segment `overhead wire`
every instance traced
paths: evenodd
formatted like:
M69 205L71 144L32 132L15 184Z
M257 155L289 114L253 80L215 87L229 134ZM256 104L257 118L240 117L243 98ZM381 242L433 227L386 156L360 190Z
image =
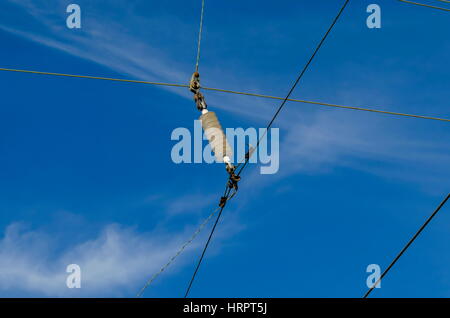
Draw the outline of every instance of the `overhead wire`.
M231 173L227 170L230 174L226 184L224 193L220 200L219 207L219 212L206 242L201 255L198 261L185 293L184 297L187 298L199 269L210 243L227 202L237 193L237 181L233 179L234 171ZM208 113L206 109L206 103L204 100L203 96L200 92L201 84L200 86L199 64L203 27L205 0L202 0L199 34L198 39L197 58L196 60L195 71L192 76L190 84L190 91L194 93L194 99L196 102L197 107L204 115L201 116L204 116L215 113Z
M176 259L178 257L184 252L188 245L190 245L200 233L204 228L211 220L216 213L221 209L218 207L204 220L192 235L178 250L169 260L166 264L161 267L159 271L152 276L145 284L141 289L136 296L137 298L141 297L147 288L155 281L157 277L161 275ZM227 201L231 200L234 197L235 193L234 193L228 197Z
M184 296L184 298L187 298L189 294L192 287L192 286L203 260L210 243L216 229L218 223L222 215L223 211L226 206L226 202L227 202L236 194L235 190L232 195L231 193L231 188L227 187L225 191L224 196L222 196L226 198L225 204L223 204L220 208L219 212L206 242L200 257L198 261L192 276L190 280Z
M60 73L28 70L18 69L0 68L0 71L10 72L25 73L41 75L55 76L75 78L100 80L151 85L184 88L190 87L186 84L181 84L160 82L156 82L139 80L114 78L96 76L92 76ZM295 99L290 99L289 97L288 102L293 102L309 104L318 106L331 107L352 110L362 111L396 116L407 117L431 120L446 122L450 122L450 119L432 116L412 114L388 111L371 108L367 108L350 106L330 103ZM274 96L254 93L237 91L217 88L205 87L201 86L202 89L212 91L238 95L250 96L268 99L283 100L285 98Z
M287 101L292 102L302 103L320 106L330 107L361 111L392 115L397 116L410 117L424 119L442 121L446 122L450 122L450 119L431 116L404 113L388 111L370 108L357 107L323 102L312 101L296 99L292 99L288 98ZM227 93L241 95L257 97L269 99L284 100L284 98L280 97L273 96L253 93L236 91L221 89L214 88L202 87L204 90L208 90Z
M335 25L339 19L349 2L349 0L346 0L333 21L331 25L321 40L300 74L281 105L277 110L275 114L272 118L267 127L263 136L267 133L274 121L280 112L306 71L328 36ZM223 211L226 205L222 205L213 227L211 231L202 253L200 257L189 284L185 294L185 298L187 298L191 289L193 283L197 274L207 249L209 245L217 225L219 221ZM240 169L237 175L239 176L242 172L246 166L250 158L250 149L245 158L245 160L243 165ZM225 197L228 196L231 189L227 188L225 192ZM260 144L261 139L260 137L257 144L255 149L257 149Z
M300 81L308 69L310 65L321 48L341 16L348 4L350 0L345 0L344 4L343 4L338 13L332 22L330 26L316 47L308 61L303 68L299 75L281 104L269 122L264 132L258 140L257 144L255 148L256 150L260 146L260 142L265 136L275 120L276 119L288 100ZM249 161L249 156L246 156L246 160L236 175L240 176L243 171L246 167Z
M183 84L178 84L159 82L145 81L141 80L125 79L114 78L94 76L81 75L69 74L49 72L38 71L18 69L0 68L0 71L12 72L33 74L54 76L65 77L75 78L90 79L110 81L120 82L133 83L146 84L160 86L181 87L185 88L190 86L189 85Z
M263 136L258 141L256 148L258 148L261 140L265 135L287 102L297 102L316 105L363 111L409 117L442 121L450 122L450 119L427 116L386 111L373 109L310 101L294 99L289 99L293 92L333 28L339 19L350 0L346 0L330 27L322 39L285 98L267 95L214 88L201 87L206 90L272 99L284 100L270 121ZM194 233L189 240L184 243L174 256L161 268L159 272L153 275L139 292L136 297L140 297L148 286L163 272L171 265L174 261L198 235L217 212L219 212L198 262L185 294L187 298L193 283L211 240L226 204L236 193L231 194L231 189L227 187L224 198L226 198L225 204L213 211ZM15 69L0 68L0 71L5 71L55 76L102 80L120 82L134 83L173 87L188 87L190 85L127 79L123 79L93 76L68 74ZM398 255L364 297L365 298L369 295L381 280L388 272L444 205L450 197L449 194ZM204 13L205 0L202 0L196 62L195 68L198 72L200 58ZM432 8L446 11L450 11L450 9L404 0L398 0L402 2ZM241 174L248 162L247 159L237 175ZM436 1L450 3L450 1L444 0L438 0Z
M436 9L444 11L450 12L450 9L440 7L426 4L411 1L403 0L398 0L398 1L409 4L420 6ZM440 1L442 0L437 0Z
M138 293L136 297L141 297L147 288L152 284L154 280L166 270L175 260L197 236L208 223L217 212L220 208L217 208L211 213L197 229L190 238L190 239L185 242L176 253L175 255L171 257L167 263L163 266L162 265L161 269L150 278Z
M446 197L439 205L436 209L426 221L419 229L403 248L400 252L377 280L365 294L362 298L367 298L370 294L378 285L395 264L411 245L415 240L432 220L446 203L450 197L450 192Z
M328 36L344 10L348 4L349 0L346 0L332 24L322 39L287 95L284 99L280 97L253 93L243 92L214 88L202 87L202 89L207 90L234 94L273 99L284 100L267 126L264 136L270 128L286 103L287 102L297 102L316 105L363 111L409 117L434 120L450 122L450 119L419 115L394 112L365 108L318 102L294 99L289 98ZM177 252L159 271L151 277L137 295L137 298L141 296L145 290L186 248L196 237L218 211L219 213L214 224L187 289L185 295L187 297L204 256L226 204L225 204L213 211L194 233L189 240L185 242ZM188 88L190 85L127 79L123 79L93 76L46 72L16 69L0 68L0 71L5 71L55 76L101 80L121 82L147 84L159 86L178 87ZM438 212L450 197L450 193L403 249L363 298L366 298L402 255ZM198 72L200 57L204 14L205 0L202 0L196 62L195 68ZM404 0L398 0L402 2L446 11L450 11L450 9ZM231 189L227 187L226 194L226 203L237 193L230 194ZM248 162L248 158L238 174L239 176ZM435 0L441 2L450 3L450 1L444 0ZM261 138L256 147L258 148Z
M165 265L161 268L159 272L153 275L147 282L138 294L138 297L140 297L148 286L176 259L195 238L217 212L218 210L219 213L214 224L200 258L197 265L194 273L191 279L185 294L186 298L192 286L194 280L214 232L220 218L225 207L227 202L233 198L237 191L231 192L231 188L226 183L224 195L221 200L219 207L213 211L194 233L192 236ZM195 71L198 72L199 68L202 35L203 29L204 12L205 4L205 0L202 0L201 12L200 17L200 23L197 47L197 54L195 67ZM190 87L190 85L186 85L186 87Z
M202 0L201 14L200 19L200 24L198 38L197 53L196 64L195 68L198 73L199 67L200 56L201 44L203 29L204 11L205 5L205 0Z
M293 92L315 57L342 14L349 2L349 0L346 0L339 12L317 47L309 60L306 64L302 71L280 106L279 107L270 121L262 137L258 141L256 148L258 148L262 139L270 128L277 117ZM221 208L214 224L203 250L188 286L184 298L188 297L190 291L201 264L221 216L224 209L226 205L224 203ZM446 201L448 197L435 212L414 237L394 262L389 268L388 270L392 267L395 262L401 255L409 246L436 214ZM247 154L244 164L237 175L239 176L242 172L246 166L249 160L249 156ZM227 188L225 192L225 197L228 197L231 190L230 188ZM386 271L384 275L388 272Z

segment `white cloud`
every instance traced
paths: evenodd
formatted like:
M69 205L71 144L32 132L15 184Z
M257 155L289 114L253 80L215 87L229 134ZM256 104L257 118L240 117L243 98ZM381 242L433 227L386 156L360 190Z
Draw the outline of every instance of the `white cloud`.
M289 115L282 119L282 127L288 127L282 136L280 148L280 170L278 174L271 176L271 180L266 182L257 182L262 179L256 168L252 176L247 176L256 187L273 184L274 178L280 179L299 174L319 174L328 173L335 168L348 168L362 171L379 176L391 181L408 182L419 186L422 191L433 193L447 192L447 181L450 176L450 170L448 164L450 157L448 145L444 138L439 139L435 136L443 133L427 130L422 134L414 129L414 121L397 126L395 121L378 116L373 117L369 114L330 110L306 115L301 109L288 109Z
M26 230L23 225L16 223L7 227L4 237L0 241L0 291L7 295L9 291L24 291L33 296L69 297L74 296L120 296L133 297L149 277L158 271L175 253L184 241L190 236L194 228L190 227L181 233L174 234L152 233L139 233L134 229L112 224L107 226L94 238L72 245L58 246L58 241L63 238L53 236L47 232ZM78 290L68 289L66 285L66 267L70 264L77 264L81 267L82 275L82 288ZM187 252L198 245L200 240L196 240L188 247ZM181 256L170 268L179 266L183 262Z

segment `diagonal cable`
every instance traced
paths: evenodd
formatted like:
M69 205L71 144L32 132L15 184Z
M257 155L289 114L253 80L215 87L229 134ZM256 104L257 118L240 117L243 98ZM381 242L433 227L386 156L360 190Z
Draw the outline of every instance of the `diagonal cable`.
M25 73L41 75L65 77L111 81L141 84L186 88L190 85L159 82L155 82L139 80L111 78L105 77L80 75L59 73L38 71L17 69L0 68L0 71L11 72ZM356 107L322 102L294 99L287 99L287 101L314 105L319 106L331 107L344 109L361 111L405 117L415 118L439 121L450 122L450 119L424 115L401 113L370 108ZM206 90L226 93L270 99L280 100L284 100L284 98L275 96L266 95L247 92L243 92L224 89L206 87L202 87L202 89Z
M138 293L136 297L141 297L145 291L153 282L160 275L165 271L186 248L198 235L209 222L219 209L218 207L217 209L212 212L204 221L193 234L189 240L184 243L174 256L173 255L165 265L161 267L161 269L150 278Z
M262 137L265 135L284 106L292 93L303 76L306 72L309 66L320 49L333 28L339 19L350 0L346 0L333 21L331 25L321 40L310 58L287 95L266 128L265 133ZM215 230L218 223L222 214L225 205L223 205L217 217L215 222L196 267L187 289L185 294L185 298L187 298L191 289L193 283L198 272L200 266ZM246 156L244 164L239 171L238 176L240 175L248 162L250 158L250 149ZM231 190L227 189L224 196L228 197ZM257 144L255 149L257 149L260 143L261 139L260 137Z
M231 195L230 196L231 188L227 187L225 191L224 196L226 199L225 203L221 207L218 215L212 228L208 238L206 242L201 255L197 263L196 267L186 290L184 298L187 298L191 289L201 264L208 248L216 228L227 202L232 198L236 192L235 192Z
M186 241L179 249L169 260L165 265L161 267L161 269L150 278L138 293L135 297L141 297L145 291L156 279L159 276L175 261L177 257L178 257L184 252L188 245L190 245L194 240L211 220L216 213L220 210L220 206L212 212L202 223L192 235L189 240ZM230 201L236 193L234 193L228 197L226 201Z
M426 4L411 1L403 0L398 0L398 1L409 4L425 7L436 9L444 11L450 12L450 9L440 7Z
M198 39L197 51L196 66L196 70L198 73L200 57L201 45L202 35L203 29L204 11L205 4L205 0L202 0L201 14L200 19L200 23Z
M36 71L30 70L16 69L0 68L0 71L24 73L53 76L64 77L78 78L85 79L90 79L110 81L121 82L131 83L146 84L160 86L181 87L185 88L190 86L183 84L178 84L159 82L155 82L139 80L127 79L122 79L105 77L93 76L81 75L69 74L49 72Z
M370 294L376 287L386 275L395 264L411 245L431 221L437 214L440 210L443 207L450 197L450 193L447 196L440 204L432 214L426 221L419 229L406 245L403 248L387 268L382 274L380 277L366 293L363 297L363 298L367 298Z
M288 102L293 102L309 104L313 105L345 109L352 110L362 111L375 113L406 117L423 119L434 120L439 121L450 122L450 119L431 116L412 114L396 112L382 110L371 108L356 107L352 106L342 105L330 103L313 101L294 99L287 99ZM237 91L206 87L202 87L202 89L207 90L240 95L256 97L279 100L284 100L284 97L279 97L267 95L245 92L241 92Z
M281 104L273 116L266 128L263 134L258 141L255 149L258 149L261 141L265 136L275 120L283 108L293 92L304 75L317 54L321 48L331 32L341 16L348 4L350 0L346 0L326 32L315 49L313 53L308 61L303 68L300 74L296 80ZM246 167L249 161L248 156L243 165L240 169L237 175L240 176L240 175Z

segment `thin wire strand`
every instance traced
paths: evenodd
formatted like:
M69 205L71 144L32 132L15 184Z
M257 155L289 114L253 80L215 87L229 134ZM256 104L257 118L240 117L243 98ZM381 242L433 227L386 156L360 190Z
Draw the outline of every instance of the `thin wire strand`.
M198 73L200 56L201 46L202 35L203 29L204 11L205 4L205 0L202 0L202 4L200 22L199 32L198 41L197 55L196 62L196 70Z
M190 86L183 84L178 84L159 82L144 81L138 80L125 79L111 78L95 76L78 75L70 74L59 73L47 72L27 70L17 69L0 68L0 71L14 72L23 73L28 73L32 74L45 75L53 76L66 77L76 78L89 79L101 80L110 81L121 82L134 83L154 85L160 86L181 87L185 88Z
M436 6L424 4L410 1L404 0L398 0L398 1L409 4L420 6L436 9L444 11L450 12L450 9L448 9Z
M218 207L217 209L212 212L204 221L193 234L189 240L184 243L174 256L173 255L165 265L161 267L160 271L156 273L150 278L139 292L136 297L141 297L142 295L148 287L152 284L154 280L166 270L175 260L198 235L209 222L219 209Z
M259 139L255 149L257 149L260 143L261 139L267 132L280 112L306 71L323 44L336 23L349 2L349 0L346 0L344 4L333 21L331 25L319 43L314 52L293 85L288 94L272 118L267 127L263 136ZM214 225L209 236L192 277L185 294L185 299L188 296L194 280L198 271L205 254L220 218L224 209L226 205L223 205L217 217ZM249 156L247 154L243 167L239 170L238 176L242 172L249 160ZM225 196L228 197L230 189L228 189Z
M188 245L190 245L203 229L210 221L220 208L220 207L212 212L203 222L197 229L190 238L190 239L185 242L180 248L175 255L171 257L167 263L161 267L160 271L154 274L146 283L136 296L138 298L142 296L145 291L156 279L159 276L174 262L176 258L182 254ZM235 191L226 201L230 201L236 193Z
M295 99L287 99L287 101L292 102L304 103L313 105L330 107L361 111L392 115L398 116L409 117L424 119L442 121L446 122L450 122L450 119L435 117L431 116L419 115L403 113L387 111L370 108L366 108L349 106L329 103L312 101ZM227 93L241 95L257 97L269 99L284 100L284 98L280 97L259 94L253 93L243 92L221 89L214 88L202 87L202 89L207 90Z
M220 219L227 202L236 194L235 190L231 196L230 194L231 190L227 185L227 187L223 196L227 198L224 205L221 206L219 213L213 226L211 230L210 234L204 247L201 255L198 261L195 269L188 286L185 293L184 298L187 298L192 287L192 286L197 274L206 252L208 248L214 233L218 223Z
M303 68L300 74L297 78L287 95L273 116L266 128L264 132L258 141L255 149L258 149L261 141L265 136L275 120L285 105L288 100L312 62L317 54L339 19L347 6L350 0L346 0L326 32L315 49L313 53L308 61ZM249 161L248 157L237 174L239 177L243 171L246 167Z
M431 221L437 214L440 210L443 207L450 197L450 193L447 196L440 204L432 214L420 228L410 240L403 248L401 251L395 258L372 287L367 291L363 298L367 298L370 294L376 287L389 271L406 251L414 241L421 233Z
M105 77L67 74L50 72L16 69L0 68L0 71L24 73L53 76L87 79L103 80L110 81L142 84L162 86L177 87L184 88L189 87L189 85L147 81L126 79L110 78ZM450 119L436 117L395 112L380 110L369 108L356 107L329 103L304 100L294 99L288 99L286 101L310 104L320 106L340 108L345 109L362 111L399 116L433 120L437 121L450 122ZM240 95L257 97L269 99L284 100L284 98L280 97L246 92L242 92L216 88L202 87L202 89L206 90L226 93Z

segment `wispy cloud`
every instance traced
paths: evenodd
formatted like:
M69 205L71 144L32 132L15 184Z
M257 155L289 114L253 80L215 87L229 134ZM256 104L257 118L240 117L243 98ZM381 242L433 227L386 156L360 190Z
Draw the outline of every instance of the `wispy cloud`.
M126 13L122 17L120 23L114 21L114 17L109 15L108 8L112 5L99 6L105 10L98 12L93 8L89 8L89 14L83 15L84 19L88 25L76 31L66 29L64 20L65 14L64 0L56 3L21 0L9 0L33 18L41 28L31 27L27 25L10 25L0 23L0 29L43 45L98 64L118 73L135 79L175 83L187 83L192 72L192 61L189 59L178 61L179 56L173 57L173 44L176 43L183 48L188 47L186 38L181 30L193 30L193 36L197 29L182 22L175 16L153 17L143 20L139 13L135 11L129 1L114 3L114 10ZM253 100L249 105L249 99L241 96L231 96L223 94L211 94L208 98L208 102L218 108L254 119L265 120L271 112L273 107L272 103L261 99ZM212 87L223 87L224 83L233 83L233 86L243 86L256 92L260 91L258 83L250 82L239 76L235 70L231 69L225 70L217 67L212 70L207 82L202 84ZM186 90L181 90L177 88L161 87L164 89L191 100L193 96ZM130 33L124 25L132 25L152 32ZM161 38L170 38L171 47L157 46ZM58 71L64 72L63 66ZM179 30L174 32L169 30Z
M353 166L358 159L367 160L380 160L386 163L396 163L401 162L408 166L429 162L433 162L441 166L450 161L450 154L446 150L446 143L439 141L430 142L423 136L416 135L414 139L408 139L407 126L403 128L391 125L379 118L370 121L361 120L368 115L359 116L337 111L332 111L325 113L320 113L309 123L295 127L286 137L284 146L288 154L287 156L292 162L292 168L305 171L314 170L325 165L335 163L339 166Z
M64 52L79 58L94 62L120 74L131 77L135 79L176 83L186 83L190 76L186 66L174 60L166 58L164 50L157 49L126 30L123 25L140 19L136 12L132 11L133 6L127 2L119 2L113 6L120 12L127 13L121 24L114 22L114 18L108 15L108 9L112 6L110 2L102 8L107 8L99 14L97 10L90 10L89 17L89 25L77 31L68 30L65 26L65 1L53 2L36 2L25 0L10 0L34 19L41 28L37 29L28 25L17 25L13 27L0 23L0 29L35 42ZM181 96L191 98L187 91L167 87L163 88ZM158 21L146 21L148 27L158 33ZM63 66L57 71L63 72ZM179 22L173 20L174 24Z
M95 237L72 245L68 244L58 245L58 241L64 241L64 237L55 237L47 231L26 229L23 224L17 223L9 225L0 241L0 290L7 295L9 291L22 291L33 296L52 296L56 297L87 296L118 296L133 297L137 291L151 275L159 271L160 267L172 256L191 233L193 229L189 228L184 232L175 234L165 233L141 233L132 228L128 228L115 224L106 225ZM81 289L68 289L66 285L67 274L66 267L70 264L77 264L81 267L82 281ZM171 268L180 266L184 261L181 257ZM198 245L195 241L188 247L187 252Z
M427 129L426 134L422 134L413 130L413 123L397 125L391 120L386 121L384 117L368 118L369 114L352 113L332 110L306 115L300 111L289 109L289 118L284 119L283 124L290 127L284 132L280 147L280 170L278 174L271 176L271 182L257 182L261 178L256 168L251 176L246 177L256 187L272 185L274 179L281 179L298 174L306 174L311 175L329 173L336 169L343 168L357 170L382 177L388 180L400 182L407 182L419 186L421 190L431 193L439 193L448 191L450 152L445 139L435 139L436 132Z

